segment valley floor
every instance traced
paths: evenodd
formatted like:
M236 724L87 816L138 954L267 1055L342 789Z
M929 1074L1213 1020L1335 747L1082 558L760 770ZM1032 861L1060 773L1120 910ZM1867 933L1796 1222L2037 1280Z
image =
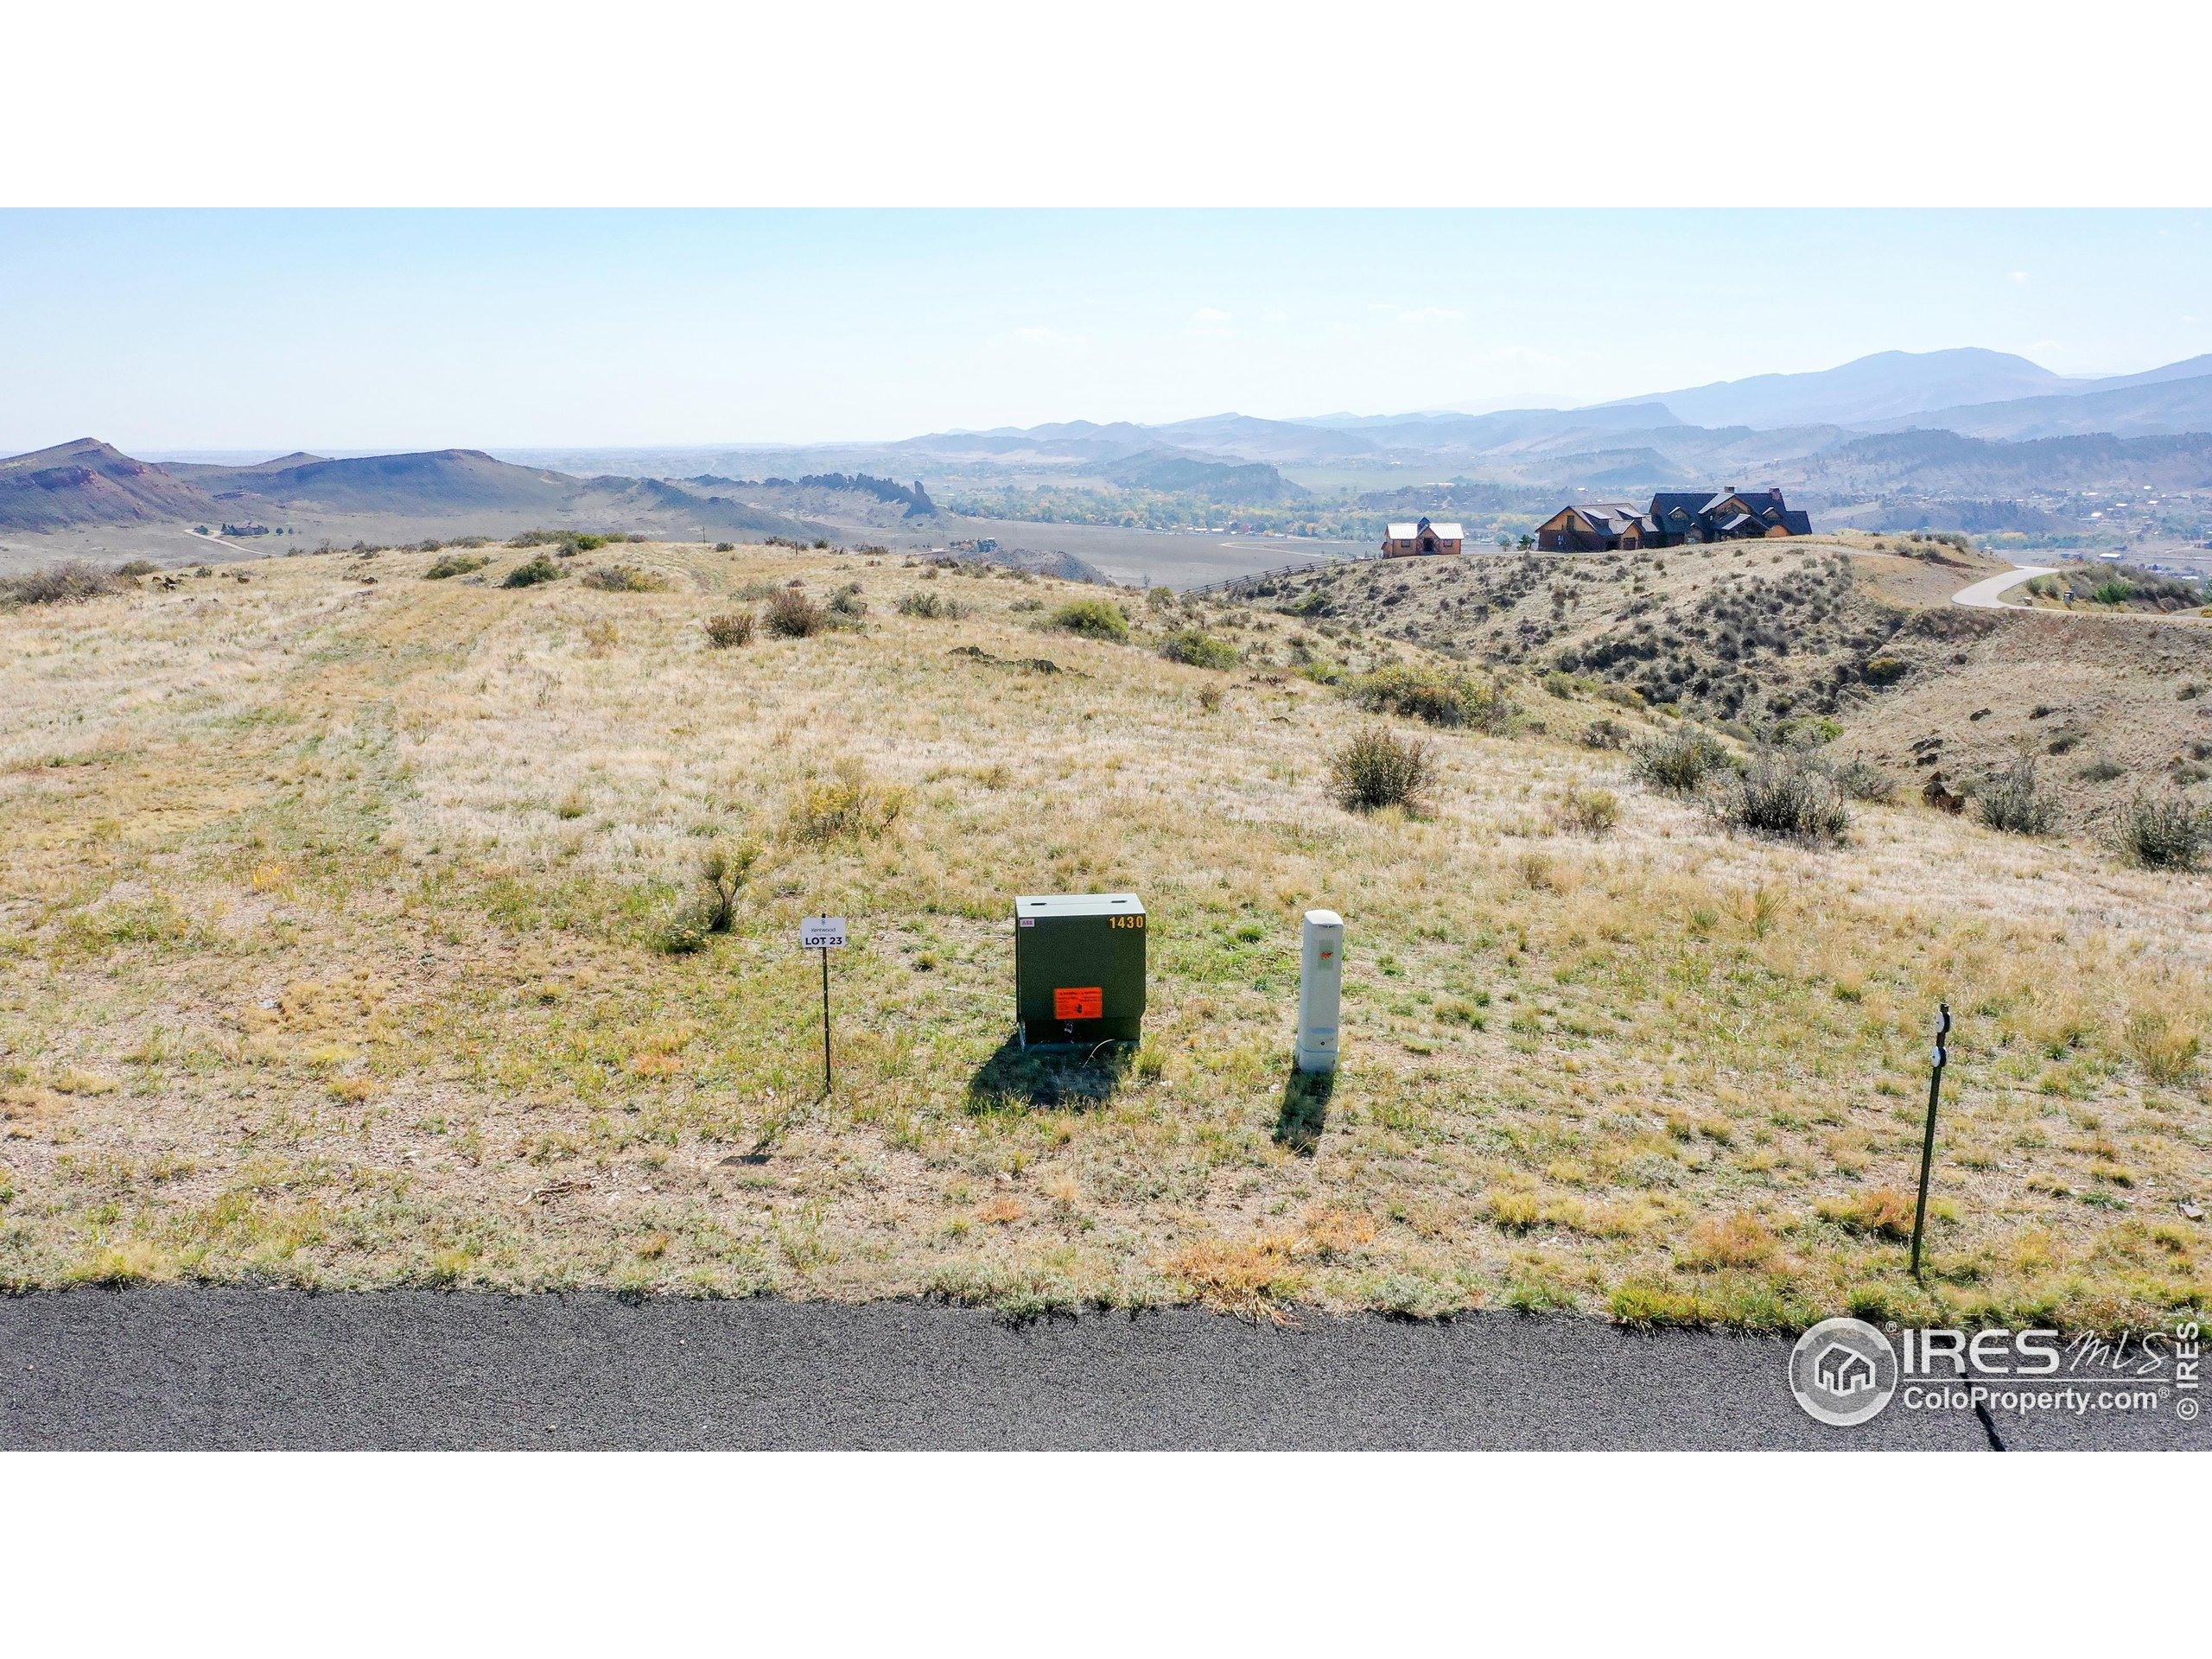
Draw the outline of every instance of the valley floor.
M1098 589L817 554L620 548L669 585L658 592L496 585L518 551L475 577L425 580L430 555L283 559L0 620L0 1281L16 1287L190 1278L329 1287L439 1286L848 1300L933 1295L1018 1312L1193 1301L1267 1321L1297 1306L1435 1315L1484 1306L1782 1330L1832 1313L2150 1323L2205 1299L2212 1108L2197 1053L2211 1009L2212 880L2124 869L2094 841L2012 839L1914 805L1861 808L1850 846L1825 853L1734 838L1579 738L1599 717L1657 732L1669 717L1513 682L1534 723L1516 735L1425 732L1442 774L1426 814L1349 815L1329 798L1328 754L1370 716L1289 667L1318 643L1289 617L1146 607L1127 645L1044 629L1053 608ZM1126 1068L1054 1077L1006 1055L1014 893L1130 888L1154 916L1147 1042ZM1347 1063L1332 1098L1301 1096L1287 1076L1300 912L1322 904L1348 917ZM1904 1274L1897 1212L1916 1171L1929 1022L1939 997L1958 1012L1927 1287ZM858 582L861 627L714 651L700 625L797 580L818 598ZM849 916L855 943L837 959L838 1089L819 1098L817 968L793 938L801 916ZM708 849L758 847L732 929L686 934ZM1243 651L1231 673L1167 664L1148 647L1195 616ZM1568 791L1616 791L1621 823L1596 837L1562 828ZM1349 633L1329 646L1358 667L1410 648ZM904 594L959 601L937 618L899 613Z

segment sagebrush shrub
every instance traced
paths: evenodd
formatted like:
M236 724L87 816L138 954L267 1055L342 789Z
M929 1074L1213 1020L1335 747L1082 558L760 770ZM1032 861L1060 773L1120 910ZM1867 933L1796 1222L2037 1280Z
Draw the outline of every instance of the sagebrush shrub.
M787 825L793 840L817 845L843 839L877 839L886 833L904 810L905 791L870 781L857 763L846 763L833 779L812 781L803 787L791 810Z
M601 566L582 578L583 586L601 591L620 592L656 592L667 590L671 584L664 575L628 565Z
M750 611L719 614L707 619L702 626L710 646L718 649L747 645L753 641L756 626L756 618Z
M1985 779L1974 791L1974 809L1985 825L2010 833L2031 836L2048 835L2056 823L2056 805L2037 785L2036 758L2024 755L2010 766Z
M1180 630L1164 638L1159 647L1160 655L1171 661L1208 669L1226 670L1236 668L1239 658L1235 646L1225 641L1196 628Z
M1109 643L1127 643L1130 631L1128 619L1117 605L1103 599L1084 599L1065 604L1054 612L1048 626L1084 637Z
M701 856L700 876L707 889L704 908L707 931L719 933L729 931L734 922L737 898L763 850L758 842L749 839L734 844L717 843Z
M1493 734L1510 730L1518 715L1518 708L1495 682L1486 683L1470 675L1449 672L1431 667L1394 664L1345 682L1345 691L1359 707L1382 712L1391 712L1443 727L1471 727Z
M1427 745L1419 739L1400 739L1386 726L1377 721L1357 731L1332 759L1332 791L1339 804L1351 810L1372 810L1394 804L1415 809L1433 778L1434 764Z
M559 556L569 557L583 551L591 551L612 543L642 542L648 538L642 535L615 531L594 533L543 529L524 531L510 539L506 544L513 549L550 545L556 549Z
M1894 799L1897 787L1896 780L1891 775L1862 759L1853 759L1837 769L1834 774L1837 783L1853 799L1870 804L1886 804Z
M1888 686L1903 678L1909 671L1910 664L1901 659L1890 657L1877 657L1868 661L1862 669L1863 676L1868 683L1877 686Z
M1584 731L1581 740L1585 746L1594 749L1616 750L1624 748L1630 741L1630 728L1608 715L1593 721Z
M1795 749L1768 749L1759 752L1741 773L1732 776L1713 803L1713 813L1726 827L1751 834L1813 846L1839 844L1848 832L1851 819L1844 791L1831 772L1812 753Z
M1555 818L1560 828L1595 836L1605 835L1618 823L1621 807L1617 795L1601 789L1569 788L1555 804Z
M826 610L799 590L787 588L774 590L766 607L765 623L770 633L783 638L806 638L823 632L830 625Z
M895 606L900 614L931 620L962 620L973 614L976 607L971 604L958 598L926 591L915 591L901 594Z
M2127 862L2144 868L2193 870L2212 843L2212 810L2200 808L2182 797L2138 793L2117 818L2113 834L2118 849Z
M113 590L113 576L83 560L67 560L15 576L0 577L0 609L40 605L79 602Z
M505 588L519 588L557 580L564 574L559 566L551 560L541 555L534 557L510 571L501 584Z
M1696 791L1711 774L1729 769L1731 763L1727 749L1710 734L1693 728L1683 728L1637 747L1633 756L1634 771L1644 781L1669 792L1685 795Z
M449 553L441 557L423 572L426 579L441 580L472 573L485 568L490 563L486 557Z

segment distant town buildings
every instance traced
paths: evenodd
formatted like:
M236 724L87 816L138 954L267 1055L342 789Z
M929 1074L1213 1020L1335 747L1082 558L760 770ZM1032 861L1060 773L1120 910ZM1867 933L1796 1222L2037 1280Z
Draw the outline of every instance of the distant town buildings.
M1385 557L1456 555L1464 552L1463 526L1457 523L1433 524L1426 516L1414 523L1389 523L1381 549Z
M254 523L235 524L226 524L221 526L220 534L225 537L238 537L261 536L272 533L270 527Z
M1701 492L1659 493L1643 508L1628 503L1588 503L1564 508L1538 528L1538 549L1554 551L1606 551L1671 547L1687 543L1811 534L1809 518L1804 512L1789 509L1779 489L1745 492L1732 488L1716 494Z

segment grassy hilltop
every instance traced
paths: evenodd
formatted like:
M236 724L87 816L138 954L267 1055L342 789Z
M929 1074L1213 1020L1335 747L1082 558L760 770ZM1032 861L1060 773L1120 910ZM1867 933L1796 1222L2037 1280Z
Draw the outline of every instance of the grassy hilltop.
M1675 723L1584 680L1559 696L1508 670L1522 718L1418 734L1440 769L1421 811L1349 812L1331 796L1330 756L1374 716L1294 665L1439 662L1421 645L1241 606L1128 606L1126 643L1049 626L1095 588L816 551L620 548L634 577L586 586L587 555L540 586L500 585L541 550L487 550L488 569L427 580L433 553L289 558L0 617L0 1284L178 1277L855 1297L936 1294L1020 1309L1191 1299L1262 1316L1301 1303L1433 1314L1481 1304L1777 1327L1838 1313L2139 1320L2205 1297L2212 1123L2198 1044L2211 1014L2212 878L2123 868L2096 840L2011 837L1917 804L1859 805L1846 845L1823 851L1727 833L1698 804L1637 782L1630 756ZM1014 893L1128 887L1153 914L1147 1040L1118 1071L1057 1074L1007 1058ZM1299 912L1319 904L1348 919L1344 1070L1326 1099L1288 1086ZM1904 1274L1930 1016L1939 995L1958 1014L1927 1288ZM836 960L837 1090L819 1095L817 965L794 947L799 917L848 915L855 943ZM760 608L791 582L847 626L715 649L702 624ZM1786 569L1840 637L1859 624L1827 549ZM1165 661L1157 645L1191 627L1241 654L1232 670Z

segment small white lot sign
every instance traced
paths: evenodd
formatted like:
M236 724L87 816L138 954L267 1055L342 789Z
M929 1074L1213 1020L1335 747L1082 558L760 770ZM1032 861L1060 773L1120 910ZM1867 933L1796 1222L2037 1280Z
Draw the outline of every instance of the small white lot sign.
M800 932L800 944L803 949L824 949L844 947L848 942L846 919L842 918L818 917L803 919Z

